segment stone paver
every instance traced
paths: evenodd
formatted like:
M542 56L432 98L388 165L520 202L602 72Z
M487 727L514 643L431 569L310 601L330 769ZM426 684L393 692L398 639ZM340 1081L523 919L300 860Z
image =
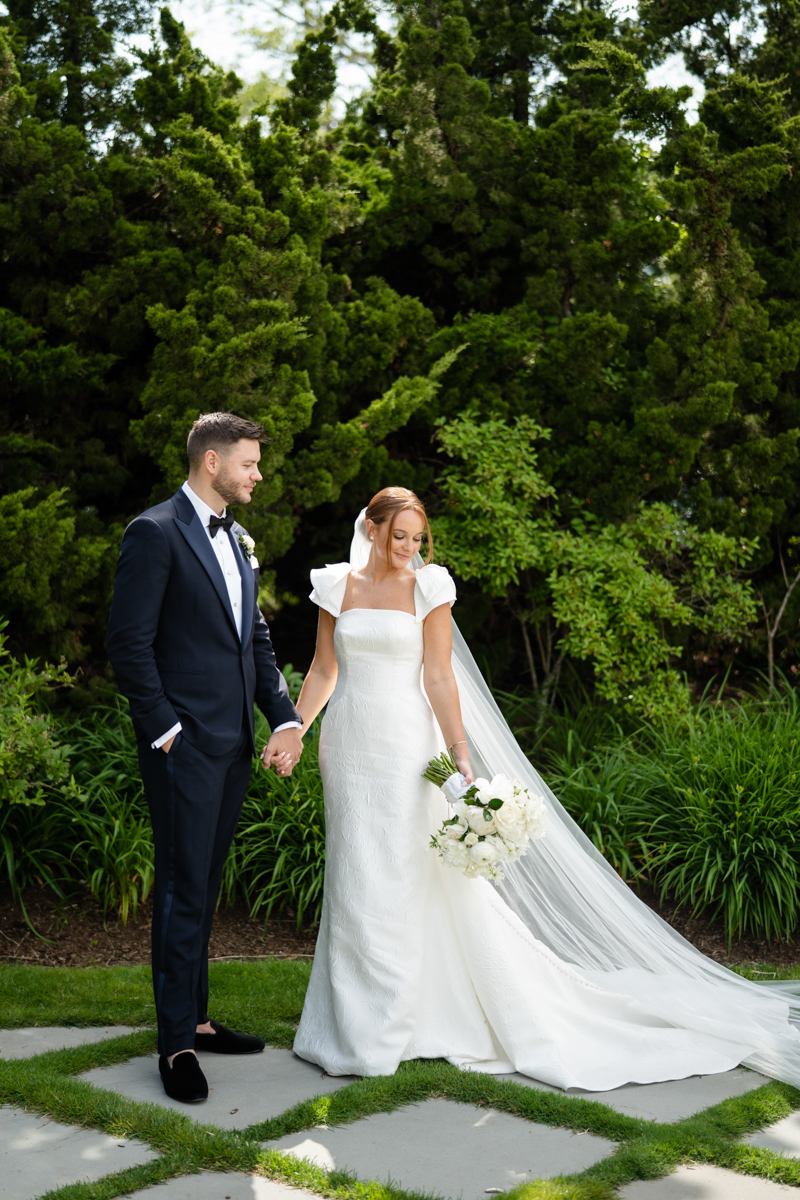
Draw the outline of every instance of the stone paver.
M0 1060L27 1058L50 1051L76 1047L130 1034L137 1031L134 1027L109 1025L101 1027L78 1028L70 1027L48 1027L17 1029L0 1029Z
M441 1099L433 1099L386 1114L375 1114L349 1125L330 1129L319 1127L264 1144L269 1148L287 1151L325 1168L350 1170L362 1180L391 1181L401 1188L468 1200L486 1200L486 1189L507 1189L531 1179L582 1171L612 1152L614 1145L605 1139L531 1123L512 1115Z
M777 1153L792 1157L800 1157L800 1113L796 1112L778 1122L764 1130L753 1133L742 1139L745 1144L773 1151Z
M224 1128L239 1129L281 1114L303 1100L334 1091L352 1082L352 1077L327 1077L320 1069L296 1057L292 1052L268 1047L263 1053L245 1056L225 1056L201 1051L199 1058L209 1083L209 1099L200 1105L187 1106L166 1096L159 1074L157 1056L140 1057L110 1067L93 1069L80 1077L86 1081L136 1100L160 1104L204 1123L212 1123Z
M307 1200L310 1194L281 1183L257 1176L252 1176L235 1173L203 1173L177 1178L151 1188L138 1191L133 1195L144 1200Z
M155 1153L139 1141L112 1137L103 1133L66 1125L13 1108L1 1107L0 1112L0 1197L4 1200L27 1200L67 1184L96 1179L148 1161L156 1157Z
M666 1123L679 1121L727 1099L742 1095L769 1082L766 1076L742 1068L737 1068L729 1072L646 1085L628 1084L609 1092L599 1093L573 1089L559 1094L600 1102L627 1116ZM532 1087L554 1092L560 1090L519 1074L495 1077L502 1080L509 1080Z
M637 1181L624 1186L619 1191L620 1200L787 1200L791 1197L797 1200L799 1189L750 1176L745 1176L726 1169L704 1164L695 1166L682 1166L670 1176L655 1181Z

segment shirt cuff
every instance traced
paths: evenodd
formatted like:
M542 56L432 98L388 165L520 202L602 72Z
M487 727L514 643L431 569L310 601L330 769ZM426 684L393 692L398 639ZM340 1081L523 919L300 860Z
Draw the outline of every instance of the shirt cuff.
M302 729L302 725L300 722L290 721L291 722L286 722L271 730L272 734L275 734L287 729L293 728L294 729Z
M182 726L180 722L178 722L169 730L158 739L151 744L151 748L155 749L159 749L168 741L175 736L182 730Z

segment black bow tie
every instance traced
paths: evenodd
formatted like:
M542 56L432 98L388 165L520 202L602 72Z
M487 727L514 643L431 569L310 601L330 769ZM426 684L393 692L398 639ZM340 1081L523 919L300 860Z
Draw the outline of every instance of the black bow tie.
M224 529L226 533L230 531L234 523L234 518L231 514L223 517L219 517L212 515L209 520L208 528L212 539L215 538L217 532L220 528Z

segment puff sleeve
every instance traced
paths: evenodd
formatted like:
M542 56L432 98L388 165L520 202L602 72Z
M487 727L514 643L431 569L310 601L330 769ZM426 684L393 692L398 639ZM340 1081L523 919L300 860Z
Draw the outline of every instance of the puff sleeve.
M434 609L446 603L452 607L456 599L456 588L453 580L446 568L434 564L430 564L416 570L416 583L414 592L416 616L417 623L421 621Z
M312 589L309 598L320 607L331 613L335 617L339 616L344 598L348 576L351 569L349 562L334 564L328 564L324 567L310 571Z

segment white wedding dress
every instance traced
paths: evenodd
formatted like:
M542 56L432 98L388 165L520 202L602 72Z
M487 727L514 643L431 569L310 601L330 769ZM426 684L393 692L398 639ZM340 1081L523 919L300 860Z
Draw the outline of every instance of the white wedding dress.
M596 970L576 952L568 962L537 937L492 884L445 866L429 845L430 836L449 812L443 793L420 777L429 759L444 748L438 726L422 687L423 619L437 606L455 601L455 587L446 569L431 565L416 570L415 615L395 610L350 609L340 614L351 564L341 563L312 572L313 600L336 617L335 650L340 674L321 726L320 753L327 830L324 903L312 974L294 1049L299 1056L322 1067L329 1075L389 1075L410 1058L444 1058L459 1066L492 1073L518 1072L558 1087L605 1091L628 1082L646 1083L728 1070L746 1059L766 1068L759 1050L766 1040L773 1051L782 1036L797 1055L800 1037L790 1024L787 1000L737 979L734 987L665 970L664 975L623 962L617 970ZM544 843L557 856L562 832L554 816ZM581 849L589 878L597 868L594 858ZM559 912L548 917L558 927Z

